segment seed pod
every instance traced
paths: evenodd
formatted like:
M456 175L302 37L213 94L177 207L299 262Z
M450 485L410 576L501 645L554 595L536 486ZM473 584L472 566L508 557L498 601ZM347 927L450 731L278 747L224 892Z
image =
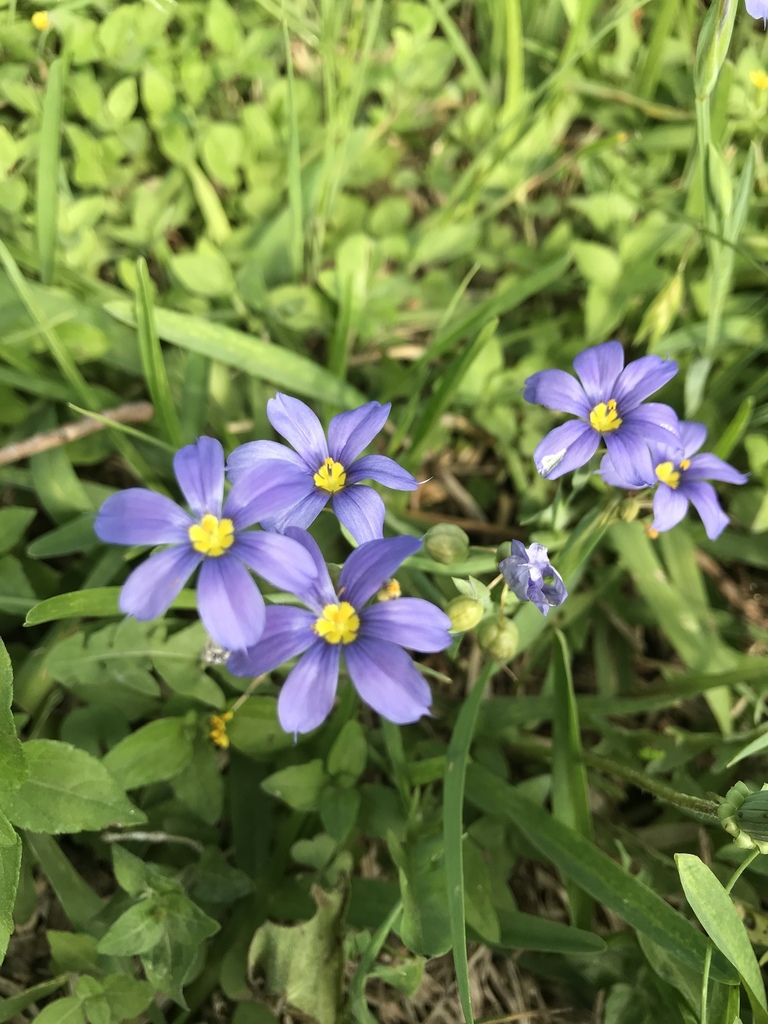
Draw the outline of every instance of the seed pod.
M500 622L496 620L490 620L484 624L478 633L478 640L480 647L498 661L505 662L511 660L517 652L519 640L519 631L512 621L505 619Z
M467 596L460 596L453 599L446 608L446 614L451 618L451 632L466 632L479 624L485 613L485 608L481 602Z
M453 564L465 561L469 553L469 537L459 526L449 523L440 523L430 528L424 536L424 549L432 559L443 564Z

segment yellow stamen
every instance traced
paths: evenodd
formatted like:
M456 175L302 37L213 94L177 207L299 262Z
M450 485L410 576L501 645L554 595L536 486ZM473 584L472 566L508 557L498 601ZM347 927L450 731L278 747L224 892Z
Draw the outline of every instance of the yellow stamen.
M402 597L402 592L399 582L394 578L387 581L383 587L376 593L376 599L381 602L393 600Z
M691 464L689 459L683 459L679 464L679 470L687 470Z
M330 644L347 644L352 642L356 639L360 625L360 621L355 609L349 602L344 601L339 604L328 604L323 609L322 616L317 619L313 627L314 633Z
M317 487L326 491L332 494L342 490L345 485L346 479L346 473L342 465L330 457L325 459L323 463L313 477L314 482Z
M645 531L650 540L656 540L659 535L659 531L654 528L647 526Z
M756 88L761 91L768 89L768 74L761 69L757 70L754 70L749 73L749 79Z
M188 533L194 550L211 557L220 557L234 542L234 526L232 520L227 518L220 520L212 514L207 514L202 517L201 522L190 527Z
M35 29L42 32L50 26L50 20L48 12L45 9L40 11L36 11L31 17L31 22Z
M227 734L227 724L233 717L233 711L228 711L218 715L212 715L209 719L209 737L214 744L226 750L230 745L230 740Z
M655 473L658 480L673 489L677 489L680 481L680 471L675 469L674 463L668 461L660 464L655 467Z
M590 413L589 420L592 427L600 433L605 433L613 431L619 428L623 421L618 415L617 410L617 404L614 399L610 399L607 403L600 403L595 406Z

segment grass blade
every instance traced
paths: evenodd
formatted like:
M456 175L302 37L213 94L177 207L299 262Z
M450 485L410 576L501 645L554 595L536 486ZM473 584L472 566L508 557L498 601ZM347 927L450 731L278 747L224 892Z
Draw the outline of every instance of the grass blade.
M444 783L444 841L447 896L451 928L451 941L460 1001L466 1024L474 1024L470 993L469 970L467 952L464 895L463 854L463 810L466 767L479 709L487 683L496 667L491 661L485 667L459 713L446 756Z
M319 397L329 403L347 407L363 404L367 399L354 388L308 358L262 339L252 337L244 332L194 316L156 307L154 313L159 335L163 340L221 363L235 367L256 378L285 389L293 394L315 399ZM116 301L105 305L106 311L116 319L131 326L137 326L132 304L126 301Z
M578 713L573 686L568 645L563 633L556 629L549 674L554 696L553 735L552 806L554 818L577 831L588 840L592 839L593 831L588 796L588 787L579 727ZM585 892L568 881L567 885L572 925L588 931L592 920L593 902Z
M178 416L172 399L160 342L155 324L151 284L145 259L138 258L137 266L136 320L139 349L147 387L153 404L158 425L162 435L175 449L181 446L181 429Z
M86 617L97 618L121 616L118 602L121 587L98 587L57 595L38 603L28 612L25 622L26 627L62 619ZM181 592L171 605L171 608L189 610L197 608L196 593L190 589Z
M707 947L707 939L659 895L624 869L585 837L552 818L544 809L519 794L513 786L477 763L467 768L466 793L469 801L484 812L506 818L517 829L551 862L565 875L639 931L645 933L669 953L701 974ZM712 960L712 976L728 984L736 984L736 972L721 954Z
M60 165L60 152L63 99L63 78L64 66L62 58L57 58L50 66L43 105L38 154L36 192L36 230L41 282L47 285L52 282L57 236L58 198L58 184Z
M287 177L288 203L290 215L290 255L294 280L302 280L304 265L304 224L301 167L300 136L296 103L293 61L285 11L284 0L281 5L287 81L287 87L289 139Z

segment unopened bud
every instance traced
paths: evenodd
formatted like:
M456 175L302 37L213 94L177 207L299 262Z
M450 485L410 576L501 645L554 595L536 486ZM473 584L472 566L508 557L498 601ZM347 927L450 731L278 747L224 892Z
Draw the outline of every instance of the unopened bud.
M505 619L501 620L488 620L478 632L478 642L481 648L493 657L496 661L506 662L512 659L517 652L519 640L519 631L512 621Z
M737 782L727 793L717 812L725 829L732 835L737 846L747 849L757 849L763 854L768 853L768 784L764 784L760 791L754 793L744 782Z
M430 528L424 536L424 548L432 559L443 564L453 564L465 561L469 553L469 538L465 531L455 524L447 523L440 523Z
M631 497L624 500L621 504L619 512L620 518L626 522L632 522L636 520L641 508L640 504L635 498Z
M458 596L451 601L445 610L450 619L452 632L466 632L479 624L485 613L485 608L481 602L468 596Z

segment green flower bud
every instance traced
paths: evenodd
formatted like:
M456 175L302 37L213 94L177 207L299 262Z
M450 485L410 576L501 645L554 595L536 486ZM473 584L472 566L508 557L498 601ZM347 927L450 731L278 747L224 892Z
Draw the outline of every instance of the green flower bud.
M727 793L717 812L723 826L733 837L736 845L746 849L757 849L763 854L768 853L768 784L764 784L760 791L754 793L744 782L738 782Z
M519 640L519 631L512 621L504 619L502 621L490 620L484 624L478 632L478 640L480 647L498 661L503 662L509 661L517 652Z
M465 561L469 553L469 537L459 526L449 523L441 523L430 528L424 536L424 548L432 559L443 564L453 564Z
M466 632L479 624L485 613L485 608L481 602L467 596L458 596L449 603L446 609L446 614L451 618L451 632Z

